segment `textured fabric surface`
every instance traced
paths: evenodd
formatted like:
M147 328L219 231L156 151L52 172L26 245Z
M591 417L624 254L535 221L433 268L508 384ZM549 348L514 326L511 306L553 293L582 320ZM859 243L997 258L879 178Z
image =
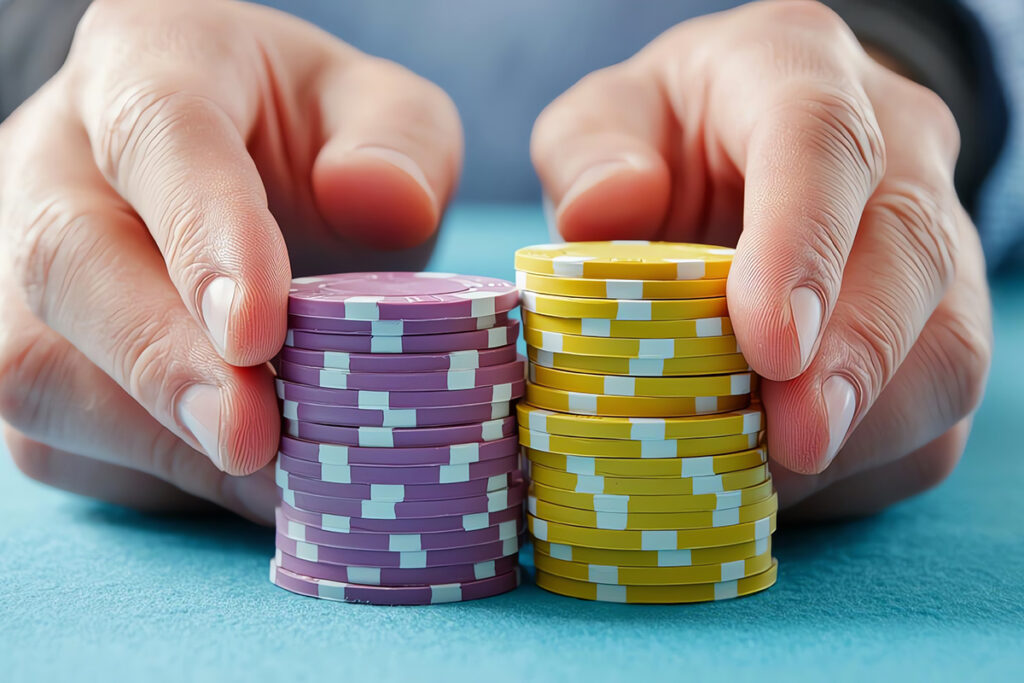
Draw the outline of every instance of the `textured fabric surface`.
M595 604L549 595L527 581L517 592L485 601L420 608L379 608L322 602L292 595L268 584L267 563L273 549L273 533L227 517L209 520L155 518L77 498L28 482L0 452L0 677L11 682L51 680L245 681L574 681L754 679L911 680L1006 678L1024 668L1024 516L1021 512L1024 471L1020 434L1020 386L1024 379L1024 279L996 283L997 353L992 381L963 463L941 487L870 520L808 528L782 528L774 543L781 570L778 584L766 593L725 603L674 607ZM510 277L513 248L546 239L540 211L532 208L459 208L450 217L431 268Z

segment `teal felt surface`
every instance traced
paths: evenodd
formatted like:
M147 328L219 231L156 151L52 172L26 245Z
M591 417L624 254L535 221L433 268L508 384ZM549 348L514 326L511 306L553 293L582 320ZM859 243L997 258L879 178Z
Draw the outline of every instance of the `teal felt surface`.
M963 463L943 486L870 520L780 531L774 544L780 564L779 584L764 594L723 603L673 607L593 604L550 595L527 582L513 594L477 602L419 608L380 608L323 602L291 595L267 583L267 564L273 548L272 532L229 518L199 520L153 518L67 495L28 481L0 454L0 680L209 681L574 681L751 679L913 680L1011 678L1024 672L1024 468L1020 387L1024 381L1024 279L995 284L997 347L993 377ZM508 207L460 207L450 215L431 268L510 277L515 247L547 240L539 209Z

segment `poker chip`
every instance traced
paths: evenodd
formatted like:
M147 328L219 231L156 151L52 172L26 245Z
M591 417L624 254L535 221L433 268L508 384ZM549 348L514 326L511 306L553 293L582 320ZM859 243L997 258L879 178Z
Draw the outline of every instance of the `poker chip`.
M762 591L772 586L777 578L777 562L773 560L770 568L762 573L736 580L717 583L660 585L619 585L580 581L557 576L538 569L536 577L537 585L549 591L570 597L606 602L658 604L704 602L726 600Z
M289 330L286 335L285 346L305 349L355 353L388 354L415 353L443 353L479 349L491 349L515 343L519 334L519 321L514 319L502 326L468 332L400 336L383 336L350 335L299 330Z
M726 546L694 549L650 550L610 550L554 543L533 538L534 551L561 560L581 563L623 567L686 567L733 562L764 554L771 551L771 537L764 537L753 541Z
M516 589L520 581L518 568L505 573L473 581L407 586L388 586L334 581L306 576L281 567L272 559L270 563L270 581L276 585L297 594L334 601L383 605L424 605L465 601L495 596Z
M716 564L681 567L635 567L579 563L557 559L540 552L534 552L534 562L537 569L553 575L572 580L601 584L624 585L653 585L662 586L715 583L733 581L765 572L773 565L770 552L749 558Z
M669 280L638 280L559 277L516 271L516 284L521 290L553 295L574 297L616 299L696 299L726 296L727 279Z
M519 292L513 283L495 278L428 272L357 272L294 279L289 295L289 315L337 318L358 321L399 320L415 320L478 317L509 311L519 303Z
M515 344L480 350L474 349L444 353L392 354L362 354L334 351L313 351L286 346L280 353L281 360L299 365L352 372L386 373L395 372L430 372L477 368L505 364L517 361Z
M767 480L759 484L738 490L696 495L624 495L581 493L559 489L534 481L530 485L530 494L540 499L563 506L602 512L658 512L704 510L723 510L749 505L769 497L773 492L772 482Z
M558 453L563 455L599 457L625 459L692 459L696 456L711 456L755 448L761 441L761 433L695 438L680 438L661 440L622 440L556 435L533 431L520 426L519 432L521 445L537 450Z
M554 353L528 346L527 351L529 359L537 366L567 370L575 372L646 377L699 375L711 373L733 373L750 370L745 357L740 353L686 358L658 359L648 358L620 358Z
M512 402L525 394L525 362L515 353L520 322L508 316L520 298L514 283L492 278L438 273L344 273L294 280L289 297L289 326L284 347L274 362L282 417L282 433L274 475L280 497L276 511L275 555L270 564L270 581L291 592L324 599L387 605L428 604L475 599L510 591L519 584L518 553L525 531L523 505L526 493Z
M726 317L718 317L682 320L664 320L642 321L595 318L573 318L548 316L524 310L522 316L526 328L546 332L589 337L616 337L637 339L696 338L729 336L733 334L731 320Z
M523 379L525 370L523 362L519 360L508 363L469 369L454 369L446 371L422 372L389 372L385 373L359 372L303 366L283 360L278 362L278 373L282 380L323 388L362 391L443 391L460 390L514 383Z
M562 370L531 364L528 375L529 380L537 384L572 392L602 394L610 396L638 396L667 397L744 395L751 393L752 377L750 372L727 375L706 375L690 377L644 377L601 375Z
M518 250L515 259L528 361L525 395L517 407L519 439L529 471L527 528L534 539L538 586L555 593L589 600L668 603L720 600L766 589L777 579L770 540L779 506L769 471L764 412L757 398L758 383L740 349L729 317L725 286L734 250L701 245L648 242L605 242L537 246Z
M667 338L627 338L577 335L546 331L527 327L524 331L524 339L529 346L554 353L563 353L621 358L636 358L669 359L742 353L734 335L699 337Z
M607 278L665 280L721 279L727 278L734 253L733 249L707 245L663 242L619 241L535 245L518 250L515 255L515 269L529 273L574 278Z
M517 407L519 425L533 431L571 436L641 441L680 438L697 438L756 433L764 429L764 415L760 404L756 403L747 408L727 413L689 417L655 418L594 416L555 412L520 403Z
M706 476L747 469L767 462L766 448L755 448L741 452L707 456L646 459L639 462L632 458L601 457L570 455L562 453L553 453L527 448L526 453L530 461L548 468L577 474L611 476L668 477L683 477Z
M397 533L338 532L290 519L280 507L276 512L277 531L292 539L335 547L369 550L408 551L433 550L476 545L520 537L525 531L525 522L522 517L478 529L405 534Z
M438 391L381 391L334 389L304 385L277 379L275 383L278 398L289 401L368 409L395 409L477 404L510 401L520 398L525 393L525 382L521 379L516 381L476 387Z
M508 312L477 317L412 320L353 320L342 318L288 315L288 328L295 330L306 330L310 331L379 336L398 336L424 334L441 334L479 330L508 325Z
M751 399L749 394L733 396L655 397L633 396L617 396L567 391L526 382L526 402L531 405L554 411L596 416L669 418L707 415L739 410L748 406Z

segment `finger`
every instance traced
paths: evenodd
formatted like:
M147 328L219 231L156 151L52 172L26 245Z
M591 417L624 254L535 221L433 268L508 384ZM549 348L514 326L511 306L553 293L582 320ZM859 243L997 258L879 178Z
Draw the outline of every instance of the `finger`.
M164 481L140 471L95 460L57 449L30 439L9 427L5 431L5 439L14 462L23 473L35 480L59 489L148 513L191 513L212 510L213 506L208 502L190 495Z
M665 156L668 152L671 113L652 72L631 61L591 73L548 106L536 120L531 139L531 156L546 195L555 207L555 224L566 240L653 239L659 235L669 209L671 176Z
M884 130L893 130L888 173L865 209L856 246L848 261L841 292L821 338L819 349L805 373L790 382L764 382L763 395L772 408L769 418L772 444L781 445L775 452L784 466L808 474L824 470L897 371L949 286L955 273L960 237L971 228L963 226L952 180L954 153L940 102L920 88L920 101L909 101L905 108L918 112L913 132L896 126L903 108L882 113Z
M221 469L238 475L253 472L274 457L278 435L277 408L267 368L235 368L222 361L183 305L163 270L162 259L133 213L112 193L91 163L84 134L58 117L40 135L12 153L26 155L15 193L9 185L3 193L12 200L0 229L7 233L14 264L15 287L36 315L102 369L163 424L209 456Z
M27 475L60 488L143 509L156 509L175 500L167 490L145 482L149 479L167 482L182 494L207 500L256 521L269 522L275 496L272 479L263 474L235 478L218 470L209 460L162 426L116 383L64 339L44 326L9 297L2 305L12 325L0 338L0 417L11 426L11 453ZM119 474L117 479L127 487L138 482L140 491L128 490L118 494L120 485L106 481L106 473L136 471L140 475ZM144 492L156 496L150 508L143 503Z
M427 241L436 230L444 208L457 186L462 160L462 128L455 105L441 89L396 64L362 55L357 58L337 62L318 79L322 145L312 170L313 189L319 209L329 224L341 235L359 244L390 250L413 247Z
M770 380L787 380L806 369L839 292L843 274L865 204L885 172L886 152L875 111L860 82L867 59L851 32L833 12L815 3L760 3L744 8L745 20L733 37L735 49L712 65L705 116L711 137L722 145L725 156L744 174L743 225L728 282L730 315L738 338L753 369Z
M970 429L971 418L966 418L937 439L904 457L875 469L866 470L827 487L786 512L787 519L796 520L803 519L826 520L864 516L874 514L894 503L932 488L947 478L962 456Z
M176 16L173 10L146 8L146 2L140 7L101 8L92 13L75 40L75 62L89 66L69 77L77 111L85 125L95 161L109 183L137 210L164 257L167 271L186 307L203 326L218 352L233 365L255 365L268 361L283 344L290 273L286 247L277 224L269 210L261 177L246 147L246 138L255 124L258 99L256 79L238 69L241 48L213 40L204 50L162 39L168 22L194 22L200 19ZM124 60L125 41L137 45L132 60ZM201 21L216 21L216 12Z

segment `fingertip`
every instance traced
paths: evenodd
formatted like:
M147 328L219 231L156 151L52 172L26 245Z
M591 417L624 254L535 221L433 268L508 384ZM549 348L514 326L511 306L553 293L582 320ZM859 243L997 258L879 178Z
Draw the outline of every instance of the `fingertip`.
M280 411L272 385L271 373L266 367L238 369L231 392L225 392L227 397L222 408L224 418L221 429L222 439L219 450L221 461L217 466L228 474L239 476L249 475L259 470L272 461L276 454L280 436Z
M786 382L762 381L761 386L762 399L766 405L768 445L772 460L791 472L800 475L818 475L828 466L825 456L830 443L830 434L827 417L822 402L822 392L804 377Z
M440 219L441 201L421 167L409 156L395 149L379 146L365 146L343 152L334 151L329 143L317 159L313 172L313 189L318 207L326 222L343 237L370 248L393 250L414 247L428 240L436 230Z
M669 171L660 157L654 160L632 155L600 162L587 168L579 174L562 196L555 212L555 219L560 233L567 241L627 239L656 239L660 233L668 211L671 181Z

